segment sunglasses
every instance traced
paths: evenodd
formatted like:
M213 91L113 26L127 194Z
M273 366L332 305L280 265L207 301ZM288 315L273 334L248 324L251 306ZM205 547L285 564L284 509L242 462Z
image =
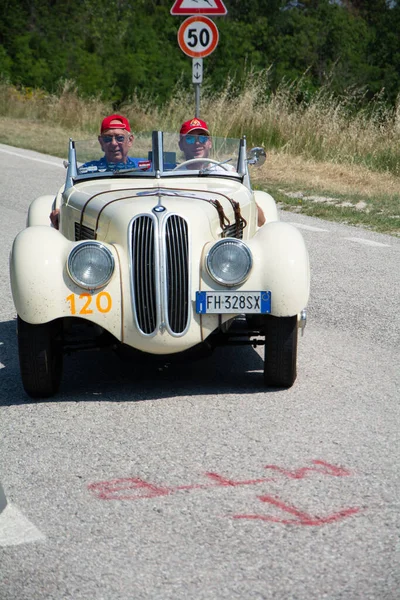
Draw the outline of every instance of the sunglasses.
M122 143L126 140L125 136L120 134L121 135L103 135L102 138L103 142L107 144L112 142L112 141L115 137L116 142L121 143Z
M204 144L209 140L209 136L203 135L186 135L185 138L186 143L190 145L194 144L197 140L199 143Z

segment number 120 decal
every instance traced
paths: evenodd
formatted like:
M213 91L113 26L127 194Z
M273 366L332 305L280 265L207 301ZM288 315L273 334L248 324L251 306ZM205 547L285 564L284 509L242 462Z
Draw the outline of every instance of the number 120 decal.
M78 296L74 294L70 294L66 299L69 304L71 314L88 315L92 314L95 312L106 313L110 312L112 305L112 300L110 294L107 292L101 292L94 296L93 296L88 293L83 293Z

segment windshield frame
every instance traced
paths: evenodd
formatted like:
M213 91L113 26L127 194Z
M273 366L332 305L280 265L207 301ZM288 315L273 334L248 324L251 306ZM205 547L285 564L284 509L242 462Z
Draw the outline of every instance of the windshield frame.
M226 170L212 168L213 162L208 170L207 166L200 169L190 169L190 164L185 170L166 168L166 158L171 154L164 150L164 136L174 136L178 135L160 131L152 131L151 136L151 158L150 167L145 170L139 167L115 169L111 170L96 170L80 173L79 169L83 165L77 161L77 145L86 143L70 139L67 168L66 189L78 182L112 178L116 179L129 177L141 179L182 178L192 177L207 178L214 177L219 178L227 178L242 182L247 181L248 171L246 156L246 136L236 140L225 138L226 142L237 142L238 147L236 151L234 164L226 160L219 162L222 166L226 163L235 168ZM215 140L224 140L224 138L211 138ZM203 159L206 164L207 159Z

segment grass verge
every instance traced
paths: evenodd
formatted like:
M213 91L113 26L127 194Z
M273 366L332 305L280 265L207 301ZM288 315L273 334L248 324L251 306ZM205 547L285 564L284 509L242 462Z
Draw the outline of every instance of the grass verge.
M351 112L352 97L337 100L323 89L308 104L298 105L296 86L283 85L273 94L265 94L265 83L261 75L256 79L251 76L244 92L239 96L234 95L228 84L225 92L216 96L205 88L202 94L202 116L208 123L214 135L222 137L238 137L246 133L249 145L264 145L267 150L267 160L264 166L253 171L252 180L255 186L271 193L283 209L329 220L337 221L400 237L400 108L385 109L379 101L369 106L367 111ZM0 83L0 143L66 158L68 139L87 139L96 137L101 117L114 111L112 107L96 99L83 100L68 81L56 96L37 90L22 90ZM144 131L156 128L166 131L178 131L182 121L192 116L187 107L193 104L193 94L177 90L168 104L160 108L148 101L134 99L118 110L129 118L134 131Z

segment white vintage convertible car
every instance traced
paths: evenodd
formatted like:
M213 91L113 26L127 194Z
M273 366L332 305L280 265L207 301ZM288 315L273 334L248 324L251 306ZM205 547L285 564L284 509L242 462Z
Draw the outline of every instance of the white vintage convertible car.
M20 368L24 389L31 398L50 397L61 387L63 355L76 350L109 347L132 353L132 360L142 357L193 357L222 345L261 345L265 347L264 373L259 380L266 386L290 387L296 379L298 331L305 326L310 276L308 253L302 236L295 227L280 221L275 201L268 193L252 190L249 171L266 160L262 147L246 151L246 138L238 140L213 138L212 158L186 161L178 148L179 135L157 131L136 136L130 155L138 159L135 168L104 166L98 141L70 142L65 184L55 196L42 196L33 201L29 209L26 228L17 235L12 248L10 262L12 294L18 317L18 337ZM61 209L59 230L50 225L49 212L55 208ZM262 208L267 222L259 228L257 224L257 204Z

